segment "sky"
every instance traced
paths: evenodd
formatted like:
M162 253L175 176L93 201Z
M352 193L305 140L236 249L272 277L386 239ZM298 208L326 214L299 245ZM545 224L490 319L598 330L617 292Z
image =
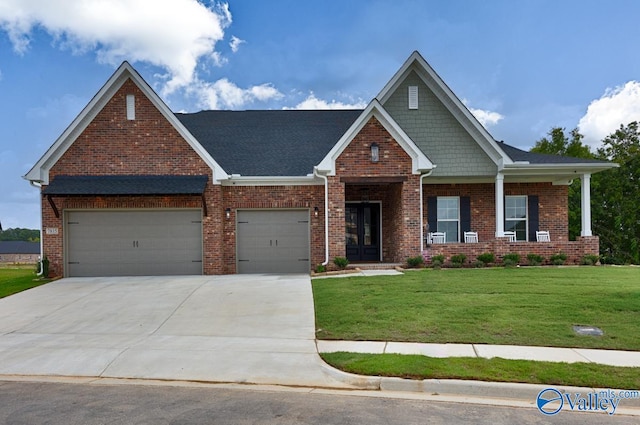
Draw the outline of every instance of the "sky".
M527 150L555 127L578 128L595 150L602 139L622 125L640 119L640 57L638 53L640 4L637 0L327 0L230 0L226 2L187 0L0 0L0 222L3 228L40 228L39 191L23 178L124 60L129 61L175 112L193 112L205 109L296 109L364 108L380 91L414 50L418 51L496 139Z

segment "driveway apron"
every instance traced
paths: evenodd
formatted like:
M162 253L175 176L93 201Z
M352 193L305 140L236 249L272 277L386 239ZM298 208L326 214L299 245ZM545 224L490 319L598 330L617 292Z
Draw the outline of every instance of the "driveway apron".
M346 388L350 385L334 378L335 372L319 359L315 344L314 309L309 275L231 275L221 276L83 278L67 278L5 298L0 300L0 375L44 375L226 382Z

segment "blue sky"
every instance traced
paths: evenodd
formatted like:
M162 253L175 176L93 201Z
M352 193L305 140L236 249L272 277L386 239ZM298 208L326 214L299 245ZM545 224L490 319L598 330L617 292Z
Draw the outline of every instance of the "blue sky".
M203 109L362 108L376 95L413 51L418 51L497 139L527 150L553 127L579 128L592 147L621 124L640 119L640 58L638 54L640 2L632 0L468 1L390 0L386 1L342 0L231 0L226 3L190 0L110 0L106 1L40 0L0 0L0 169L0 221L5 229L12 227L39 228L39 192L21 178L71 122L124 59L128 60L175 111L195 111Z

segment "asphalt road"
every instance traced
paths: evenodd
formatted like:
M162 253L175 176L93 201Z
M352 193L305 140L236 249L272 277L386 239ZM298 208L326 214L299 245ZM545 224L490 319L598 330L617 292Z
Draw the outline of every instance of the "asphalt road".
M257 390L252 387L237 389L224 388L51 383L0 381L0 424L63 424L67 425L116 424L366 424L455 424L459 423L488 424L638 424L638 417L592 413L561 412L553 417L545 417L534 408L506 407L434 401L361 396L353 395L346 391L324 394L302 389L298 391Z

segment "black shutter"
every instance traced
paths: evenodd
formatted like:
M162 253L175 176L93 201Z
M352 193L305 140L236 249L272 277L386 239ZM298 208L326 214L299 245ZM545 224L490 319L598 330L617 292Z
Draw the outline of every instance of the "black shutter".
M460 230L459 241L464 241L464 232L471 231L471 218L470 197L466 196L464 197L460 197Z
M537 195L528 195L528 223L529 241L536 241L536 233L539 229L539 199Z
M437 197L427 197L427 216L428 232L437 232Z

